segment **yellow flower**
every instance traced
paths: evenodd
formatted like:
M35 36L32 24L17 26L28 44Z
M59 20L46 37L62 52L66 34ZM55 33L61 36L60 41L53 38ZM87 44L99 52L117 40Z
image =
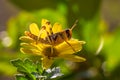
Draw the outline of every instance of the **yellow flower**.
M70 60L76 62L82 62L86 60L86 59L76 55L72 55L76 52L75 51L78 52L82 49L82 45L86 43L84 41L80 41L76 39L72 39L68 40L68 44L69 42L71 46L69 46L66 42L63 42L55 46L53 46L49 44L40 43L36 43L36 40L35 40L28 36L22 36L21 35L20 40L24 41L24 43L21 43L22 48L20 50L24 53L28 53L28 54L30 53L38 55L42 57L41 61L42 60L43 67L46 69L49 68L52 64L54 60L54 59L59 58L63 58L67 60ZM35 23L32 23L30 26L30 32L36 36L39 37L40 33L41 29L40 31L38 27ZM59 32L62 31L62 28L60 24L56 23L55 23L52 28L53 33ZM44 19L42 19L42 26L46 26L46 31L50 32L51 25L50 23L46 24L46 22L50 22L48 20ZM40 37L44 39L47 35L46 32L43 31L41 36ZM73 49L70 47L72 46L75 50L74 52Z

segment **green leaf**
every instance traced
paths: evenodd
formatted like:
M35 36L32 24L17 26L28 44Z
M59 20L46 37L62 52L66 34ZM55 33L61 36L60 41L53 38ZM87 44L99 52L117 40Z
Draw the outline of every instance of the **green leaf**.
M24 75L18 75L20 74L16 75L16 80L28 80L27 77L26 79Z
M19 59L15 59L17 60L12 60L11 63L16 67L17 67L18 72L22 73L28 76L30 79L35 80L36 79L34 75L31 73L36 72L37 72L36 69L35 63L34 65L33 62L32 62L28 59L26 59L23 61Z
M43 68L41 63L39 62L36 63L38 72L40 74L44 73L43 72Z

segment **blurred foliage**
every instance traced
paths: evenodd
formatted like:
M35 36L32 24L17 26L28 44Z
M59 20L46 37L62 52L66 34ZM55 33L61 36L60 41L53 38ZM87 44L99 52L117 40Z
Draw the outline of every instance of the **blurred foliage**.
M107 69L110 71L114 70L114 69L118 64L119 66L120 60L120 55L119 57L120 49L119 51L120 44L119 46L120 38L119 36L120 32L120 28L119 27L117 28L111 33L107 33L104 37L105 41L105 45L104 48L103 48L106 54L107 64Z
M49 20L53 23L58 22L65 28L68 28L72 26L75 20L78 19L79 21L76 27L74 28L73 33L73 37L82 40L86 41L86 44L81 52L76 54L83 56L87 59L87 61L82 63L74 63L66 61L60 60L56 61L54 65L60 66L62 70L65 75L61 78L56 80L118 80L120 79L119 74L120 76L120 52L119 48L120 38L119 36L120 32L120 25L116 26L114 26L114 30L111 30L110 24L106 22L104 18L101 18L100 9L99 9L101 5L102 0L63 0L65 1L59 0L50 0L52 1L44 0L8 0L12 3L17 6L17 8L21 10L17 16L11 17L7 23L7 29L8 37L12 40L12 44L8 47L5 47L2 43L2 39L0 42L0 49L1 53L0 60L0 72L5 74L6 75L12 75L14 74L16 69L10 65L9 61L12 59L19 58L17 57L23 58L27 56L19 52L19 47L20 42L19 37L24 34L24 30L28 30L29 23L30 24L34 22L38 24L40 27L41 19L44 18ZM32 56L31 55L27 57L30 57L33 59L39 59L39 57L31 57ZM5 67L8 66L10 67Z

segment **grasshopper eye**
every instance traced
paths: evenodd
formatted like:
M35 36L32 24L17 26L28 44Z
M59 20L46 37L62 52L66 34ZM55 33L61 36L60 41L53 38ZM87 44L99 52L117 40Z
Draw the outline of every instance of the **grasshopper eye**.
M72 35L70 30L69 29L65 30L68 40L69 39L70 39Z

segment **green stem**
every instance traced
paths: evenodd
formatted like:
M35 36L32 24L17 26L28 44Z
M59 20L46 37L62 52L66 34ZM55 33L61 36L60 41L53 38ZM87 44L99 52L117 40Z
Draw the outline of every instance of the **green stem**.
M29 73L25 73L29 75L27 76L29 76L31 80L36 80L35 76L33 76L23 65L22 67Z

